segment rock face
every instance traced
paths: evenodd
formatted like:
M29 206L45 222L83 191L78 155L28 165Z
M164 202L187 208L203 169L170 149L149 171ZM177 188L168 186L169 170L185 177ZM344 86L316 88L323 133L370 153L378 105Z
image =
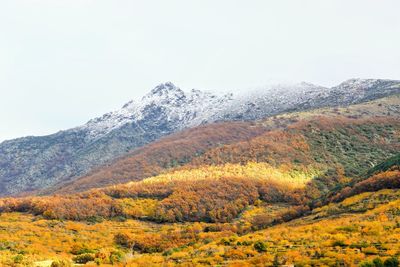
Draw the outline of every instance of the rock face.
M275 86L262 89L243 95L236 96L232 94L218 95L197 90L185 92L170 83L161 84L156 87L139 101L130 101L119 110L111 112L90 121L84 125L48 136L38 137L27 137L6 141L0 144L0 195L11 195L45 188L61 181L68 181L85 174L93 168L122 155L133 149L144 145L158 139L163 136L191 127L210 122L229 120L254 120L289 111L310 109L327 106L341 106L368 101L386 96L400 93L400 81L382 80L369 80L351 79L335 87L326 88L306 83L289 86Z

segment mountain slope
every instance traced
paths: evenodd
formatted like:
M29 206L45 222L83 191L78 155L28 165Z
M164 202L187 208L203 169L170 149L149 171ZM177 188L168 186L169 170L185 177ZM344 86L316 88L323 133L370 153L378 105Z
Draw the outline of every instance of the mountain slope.
M282 125L286 119L269 118L257 124L270 127L270 131L253 124L234 122L203 126L176 134L137 150L130 155L86 177L73 181L68 186L62 185L58 195L17 199L1 199L0 211L20 211L41 214L47 218L79 220L87 220L93 217L111 218L122 216L161 222L182 222L193 221L216 222L231 222L249 207L258 203L295 205L297 208L282 216L282 221L303 215L312 208L321 206L321 201L339 193L346 197L346 193L356 194L361 191L338 191L350 181L355 181L375 165L398 153L400 149L400 119L398 115L390 116L384 110L390 107L394 115L400 110L400 106L386 104L398 100L397 96L387 98L339 109L321 109L317 111L283 114L277 117L287 118L288 125ZM398 171L374 176L356 184L357 190L398 188ZM109 184L113 186L72 194L67 193ZM142 180L117 185L113 183L142 179L153 172L160 175ZM370 114L353 117L367 107ZM228 144L218 145L219 141L225 140ZM252 127L258 131L251 137ZM270 125L280 122L276 128ZM243 134L237 137L234 131ZM350 112L347 117L340 114Z
M138 180L164 172L169 168L193 164L204 164L202 154L205 153L207 159L212 161L216 164L223 164L227 162L238 163L224 158L228 154L230 159L242 160L244 164L249 160L257 160L253 158L245 158L253 150L248 147L238 150L238 146L242 146L240 141L244 141L243 145L250 146L254 142L259 149L261 146L256 136L260 136L260 140L267 140L273 137L265 131L282 129L287 131L288 127L295 124L299 121L311 121L316 120L322 122L321 117L332 120L338 125L337 119L348 119L347 123L357 123L357 120L369 118L377 119L379 118L400 117L400 96L395 95L390 97L380 99L360 104L356 104L341 108L326 108L300 112L286 113L268 118L255 124L237 123L212 124L184 131L161 139L134 151L110 164L99 167L87 175L76 179L68 183L57 184L45 192L54 192L61 193L82 191L92 188ZM288 148L281 147L275 156L288 152ZM309 130L303 126L298 132L304 134ZM319 138L309 136L310 144ZM233 151L241 151L246 150L240 154L230 155ZM313 161L312 157L308 156L309 163ZM212 156L212 154L222 154L222 156ZM289 155L294 158L294 152ZM338 140L337 136L331 140ZM228 152L223 152L226 148Z
M87 175L71 181L65 181L47 189L42 193L63 193L84 191L88 189L139 180L155 175L167 170L184 164L190 162L193 157L200 155L211 148L222 145L250 139L266 131L264 126L249 122L226 122L200 126L164 137L159 140L134 150L126 155L110 163L93 170Z
M77 176L83 175L93 168L122 155L135 148L140 147L161 137L179 130L199 124L203 122L204 114L208 112L217 112L229 98L228 96L218 97L209 93L204 93L194 90L187 94L170 83L166 83L156 87L138 103L131 102L127 104L120 110L106 114L100 118L94 119L82 126L48 136L38 137L29 137L6 141L0 144L0 194L5 195L45 188L61 181L65 181Z
M128 103L121 109L90 121L85 125L48 136L38 137L28 137L7 141L0 144L0 195L6 195L15 194L43 189L64 181L71 181L89 172L94 168L123 155L134 149L159 139L163 136L206 123L218 121L247 120L259 119L289 111L300 110L329 106L344 106L395 94L400 93L400 82L387 80L356 80L352 79L332 88L325 88L304 83L299 85L273 87L243 96L234 96L230 94L219 96L195 90L186 93L170 83L162 84L156 87L140 101L133 101Z
M331 191L328 195L324 196L323 202L336 202L344 200L346 198L363 193L368 192L373 192L378 191L384 189L393 189L400 188L400 154L396 154L396 155L376 165L372 168L368 170L365 174L359 176L347 183L341 185Z
M332 107L347 106L353 104L361 103L388 96L400 93L400 81L372 79L350 79L334 87L327 88L307 83L303 83L292 85L288 85L272 86L252 91L234 99L229 107L217 116L227 119L262 119L268 116L279 114L284 112L308 110L323 107Z

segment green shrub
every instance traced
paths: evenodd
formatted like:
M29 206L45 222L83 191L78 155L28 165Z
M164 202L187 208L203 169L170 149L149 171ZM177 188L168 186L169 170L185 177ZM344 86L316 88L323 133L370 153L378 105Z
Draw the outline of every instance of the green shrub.
M249 246L254 242L250 241L244 240L246 241L243 241L241 242L243 246Z
M337 247L337 246L341 247L345 247L347 246L344 241L340 240L335 240L332 244L333 247Z
M94 261L95 258L93 254L86 253L86 254L77 255L77 256L73 258L73 260L75 263L82 264L86 264L87 262Z
M398 267L399 265L399 260L397 258L393 257L391 258L389 258L384 261L384 266L387 267Z
M378 258L375 258L373 261L374 266L377 267L384 267L384 263L383 263L382 259Z
M23 259L24 259L23 255L19 254L20 255L17 255L14 257L13 258L14 263L22 263Z
M134 242L129 235L128 235L124 233L117 233L114 237L114 242L118 245L125 248L132 248Z
M124 255L121 251L117 250L116 251L112 251L110 255L110 263L112 264L120 262L123 260Z
M230 246L231 245L231 241L227 240L226 238L222 238L218 244L221 245Z
M83 246L78 244L74 244L71 249L71 254L76 255L86 254L95 253L95 251L94 250L89 248L84 245Z
M259 252L263 252L267 251L267 247L265 243L261 241L257 241L254 245L254 248Z
M86 220L88 224L93 224L100 223L104 221L104 218L100 216L96 216L98 215L94 216L91 216L86 219Z
M206 238L203 240L203 244L208 244L212 242L214 240L211 238Z

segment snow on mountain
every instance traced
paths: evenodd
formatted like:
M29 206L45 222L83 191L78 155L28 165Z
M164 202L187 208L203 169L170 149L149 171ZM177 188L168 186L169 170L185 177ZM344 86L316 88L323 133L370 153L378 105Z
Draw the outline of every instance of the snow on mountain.
M139 100L133 100L127 103L120 109L91 120L84 125L76 128L76 130L86 131L88 140L98 139L127 124L134 123L139 125L151 115L158 112L162 113L161 119L174 125L174 130L181 130L185 128L192 127L205 123L230 119L258 119L263 117L267 114L271 114L282 111L284 109L289 109L301 103L328 93L328 88L321 87L306 83L287 85L277 85L251 90L245 94L240 94L234 95L230 93L222 95L195 89L185 92L171 82L167 82L157 86L146 95ZM157 120L152 122L157 125Z
M343 82L337 86L335 87L338 88L350 90L361 90L370 88L385 80L373 79L369 79L351 78L353 79L349 79Z
M220 96L209 92L193 89L186 93L170 82L166 82L157 86L153 89L139 101L133 100L127 103L120 109L106 114L102 116L91 120L84 125L76 128L76 130L81 130L86 131L88 139L96 139L108 134L112 131L130 123L139 123L155 111L155 109L162 111L164 114L163 118L168 122L175 122L176 130L180 130L189 127L193 127L203 123L208 122L210 117L214 114L225 108L227 104L231 99L232 95L230 94Z
M237 96L234 99L228 108L218 115L219 116L225 119L231 119L235 120L242 119L248 120L253 119L259 119L263 118L267 115L274 115L281 112L292 110L311 102L314 99L328 96L331 89L303 82L298 84L284 84L272 85L248 91Z
M166 135L174 133L186 128L194 127L201 124L219 121L246 120L254 120L286 112L332 106L340 106L363 102L394 94L400 94L400 81L350 79L335 87L327 88L303 82L299 84L270 86L249 91L243 94L216 94L193 89L186 92L169 82L157 86L142 98L131 101L126 104L120 109L91 120L84 125L47 136L37 137L28 137L11 140L0 143L0 195L7 195L43 189L57 183L71 181L82 175L86 174L94 168L121 156L134 149L154 141Z
M87 132L87 140L98 139L123 126L132 123L140 125L142 121L149 119L156 112L162 113L161 119L171 124L174 131L206 123L224 120L249 120L260 119L266 116L273 115L283 112L325 106L352 104L374 96L374 88L381 86L393 86L393 90L398 90L396 84L389 80L367 79L350 79L335 87L329 88L304 82L293 84L277 84L251 90L235 95L231 93L220 95L195 89L185 92L170 82L163 83L157 86L141 99L128 102L120 109L106 114L101 117L91 120L86 124L74 129ZM157 120L152 123L157 124Z

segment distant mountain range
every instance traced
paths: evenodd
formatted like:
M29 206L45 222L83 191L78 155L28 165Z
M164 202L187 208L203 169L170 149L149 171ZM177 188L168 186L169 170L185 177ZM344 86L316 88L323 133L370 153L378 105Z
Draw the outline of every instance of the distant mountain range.
M170 82L158 85L139 101L130 101L119 110L108 113L81 126L47 136L37 137L27 137L6 141L0 144L0 195L11 195L27 193L48 188L60 183L71 182L91 171L95 168L122 156L135 149L159 139L164 136L204 124L226 121L252 121L286 112L307 110L323 107L336 107L365 102L376 99L400 93L400 81L370 79L366 80L358 79L351 79L331 88L327 88L306 83L287 86L272 86L240 95L229 94L221 95L195 90L184 92Z

